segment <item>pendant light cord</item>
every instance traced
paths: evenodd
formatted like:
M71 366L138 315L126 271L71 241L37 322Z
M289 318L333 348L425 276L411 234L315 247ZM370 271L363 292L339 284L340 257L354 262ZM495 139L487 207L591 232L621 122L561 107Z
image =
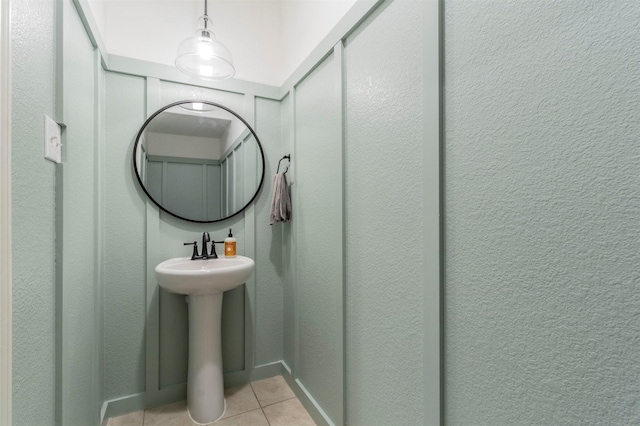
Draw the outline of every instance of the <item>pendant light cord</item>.
M208 0L204 0L204 28L207 29L208 19L209 19L208 14Z

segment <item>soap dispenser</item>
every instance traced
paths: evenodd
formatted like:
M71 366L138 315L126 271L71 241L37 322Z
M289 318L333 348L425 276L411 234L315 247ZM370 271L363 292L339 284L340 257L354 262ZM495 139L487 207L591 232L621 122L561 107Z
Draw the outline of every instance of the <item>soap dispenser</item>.
M228 236L224 241L225 247L225 257L236 257L236 240L233 236L232 233L232 229L230 228Z

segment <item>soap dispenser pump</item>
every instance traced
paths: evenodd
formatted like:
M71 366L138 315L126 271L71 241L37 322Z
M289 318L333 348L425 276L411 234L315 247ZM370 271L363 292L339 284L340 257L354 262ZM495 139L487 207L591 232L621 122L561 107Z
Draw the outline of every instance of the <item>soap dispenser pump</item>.
M225 247L225 257L236 257L236 240L233 236L232 233L232 229L230 228L228 236L224 241Z

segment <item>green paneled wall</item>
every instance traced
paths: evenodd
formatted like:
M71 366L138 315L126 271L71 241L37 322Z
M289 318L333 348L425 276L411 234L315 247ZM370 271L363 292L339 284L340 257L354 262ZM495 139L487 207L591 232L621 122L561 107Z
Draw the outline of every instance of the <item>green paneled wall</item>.
M51 0L11 0L12 100L11 146L12 260L12 384L13 392L12 407L13 425L26 426L55 423L55 177L56 165L43 159L43 113L56 120L55 97L55 2ZM37 257L38 267L34 268L34 257Z
M195 217L201 220L205 219L203 212L206 200L203 199L202 195L205 191L204 184L203 172L206 172L201 165L169 162L164 169L166 173L165 180L163 203L169 210L183 217ZM193 200L199 200L195 204ZM166 195L172 194L171 198Z
M345 50L346 107L345 116L346 310L346 420L348 424L384 425L393 424L416 425L425 423L423 351L425 327L424 310L438 307L437 299L428 304L422 298L426 279L423 261L424 245L424 205L437 199L425 199L423 157L424 143L422 86L423 82L422 30L423 2L394 1L384 3L347 40Z
M343 271L342 140L341 53L334 53L328 57L303 81L297 86L295 94L295 153L294 160L296 164L295 204L296 210L294 220L297 234L296 249L296 328L297 352L294 364L294 375L322 408L334 423L341 424L343 411L343 352L342 348L343 334Z
M181 243L200 239L203 231L208 231L217 242L223 240L231 227L238 242L239 254L250 253L262 267L256 268L255 279L261 283L261 274L269 274L268 265L274 268L270 255L274 248L269 246L256 250L255 225L247 232L246 220L257 221L269 232L268 211L262 210L257 216L252 206L244 213L222 223L204 224L185 222L158 210L147 198L134 180L130 158L135 136L147 114L168 103L188 99L206 99L230 107L251 123L255 107L248 96L108 72L106 82L106 106L105 140L107 147L105 162L105 221L107 230L105 240L105 399L126 398L114 405L116 411L132 407L184 397L188 352L188 321L185 297L163 291L156 285L152 270L156 263L171 257L188 256L191 252ZM254 340L257 344L258 359L266 363L281 360L281 321L277 312L280 306L281 290L276 287L260 287L260 297L255 298L255 284L249 283L247 288L241 287L225 294L223 306L223 359L225 372L247 374L254 364ZM261 101L266 119L261 123L259 132L268 135L265 150L274 152L277 148L280 125L279 105L274 101ZM238 185L253 185L257 179L256 175L236 176L250 164L255 165L258 153L241 146L232 155L234 164L226 171L236 175L227 182ZM275 302L276 316L254 335L253 330L256 319L245 310L249 307L267 318L273 315ZM270 202L270 189L264 188L257 200L264 207ZM124 268L119 265L127 252L131 259ZM142 392L146 396L140 401L136 395ZM149 167L147 174L153 173L154 167ZM127 323L127 330L123 330L123 321ZM269 155L266 161L274 161Z
M134 138L145 117L145 82L143 78L107 72L105 90L104 215L105 236L104 241L104 351L105 399L109 400L145 391L145 343L146 296L145 285L145 229L144 224L145 210L140 198L146 195L137 187L133 174L131 160Z
M424 37L437 47L437 26L421 30L428 13L435 13L430 22L437 21L437 7L426 8L421 2L385 2L350 34L343 49L340 44L282 100L283 153L293 153L292 187L295 210L292 224L282 226L284 259L283 359L299 386L319 411L316 421L352 424L439 424L439 357L425 359L426 335L436 336L434 353L438 355L439 323L425 324L425 310L439 314L438 181L425 182L427 151L438 164L439 128L426 130L423 125L423 114L428 114L431 123L439 121L437 64L424 56ZM426 250L425 223L432 228L435 240L428 243L437 269L428 269L424 262ZM424 65L428 66L429 85L436 107L425 107L423 93ZM431 287L429 301L422 298ZM434 333L427 333L428 327L436 327ZM424 211L428 203L436 208ZM341 318L345 307L346 321ZM435 378L435 384L425 382Z
M425 277L420 261L407 262L406 253L389 253L380 249L395 237L402 239L408 252L420 251L420 214L422 205L420 155L420 92L420 2L386 2L352 34L351 27L337 30L351 33L345 50L340 44L280 101L113 72L104 75L104 119L101 115L100 90L102 75L94 69L98 61L69 0L62 10L68 15L63 34L75 35L66 61L80 64L65 77L65 102L72 94L82 99L65 104L64 113L73 127L67 129L69 162L62 176L62 207L77 203L80 209L62 216L63 277L69 277L69 292L86 288L86 294L61 299L75 309L64 315L62 334L73 342L66 365L76 356L81 376L62 369L61 389L81 390L82 395L65 396L61 402L70 424L94 422L99 402L112 400L112 415L184 397L187 359L187 307L183 297L160 291L153 278L153 266L166 258L189 255L181 243L198 239L205 229L216 240L222 240L231 226L240 252L256 258L256 273L247 285L226 294L223 311L223 341L225 369L235 381L247 380L253 367L284 361L305 396L332 422L362 424L378 424L391 419L413 424L421 422L422 366L421 287ZM149 113L167 103L187 99L206 99L226 105L254 124L266 154L266 183L254 205L233 219L211 225L187 223L163 213L146 200L133 175L131 158L135 135ZM272 176L282 154L293 154L290 171L295 209L293 223L268 226ZM223 180L249 186L256 176L240 177L239 172L258 157L253 151L223 167ZM27 414L19 399L16 419L46 418L53 410ZM400 73L372 52L382 49L402 64ZM347 303L347 323L343 323L343 303ZM398 158L380 154L401 152ZM86 256L86 265L73 263ZM81 153L92 159L82 164ZM98 322L85 321L97 314ZM14 224L21 233L27 227ZM86 241L77 237L88 232ZM92 99L97 88L98 102ZM21 373L27 369L13 365Z
M447 0L445 9L446 133L446 297L446 420L449 425L580 424L630 425L640 423L640 119L640 44L640 4L635 0L619 0L614 3L595 0L549 2L544 0L517 2Z
M57 337L59 345L57 396L59 400L59 421L65 425L78 425L97 424L99 420L99 411L102 401L98 400L101 383L96 383L95 371L99 368L98 359L102 342L96 342L100 335L100 324L93 319L99 311L96 306L100 299L95 294L99 289L97 279L97 237L96 205L99 195L96 191L96 150L98 146L96 139L96 108L99 101L96 97L96 53L86 33L73 3L69 0L58 2L58 16L62 23L59 33L58 76L58 81L62 91L58 96L62 120L66 126L63 136L63 162L57 185L59 222L57 230L59 242L57 263L59 270L57 311L59 328Z
M439 386L427 397L426 377L438 378L438 359L426 360L424 351L426 328L440 326L425 324L424 309L439 311L439 273L425 268L425 223L433 223L438 230L438 209L425 213L426 203L438 203L438 183L425 183L425 148L437 156L438 129L428 134L423 125L423 114L432 114L438 120L438 109L423 109L423 65L430 63L424 56L423 37L438 38L435 26L432 32L421 28L427 12L421 2L385 2L348 36L344 49L339 43L334 51L300 81L282 102L284 153L293 153L294 226L283 225L284 313L283 359L322 415L316 420L366 425L439 423ZM429 68L430 87L437 87L438 73ZM436 289L428 302L423 299L428 284ZM438 231L432 255L438 257ZM426 401L437 412L425 414ZM344 305L346 321L342 319Z
M281 115L280 102L261 98L256 98L256 125L255 129L263 145L265 152L266 173L264 187L260 196L256 202L256 246L257 250L256 265L257 282L256 289L256 331L255 362L257 366L279 361L283 358L283 299L282 242L281 227L268 225L271 204L272 184L272 176L275 172L282 150L282 134L280 124ZM256 152L256 159L260 155Z
M160 359L160 369L161 385L172 382L186 382L188 351L187 340L182 338L188 329L187 306L184 296L172 294L162 291L160 299L160 340L161 344ZM243 254L246 247L245 241L244 218L240 215L228 221L211 224L195 224L179 220L161 212L159 233L160 241L158 252L160 261L171 257L190 256L190 251L181 243L195 240L200 241L202 232L207 230L213 239L220 242L226 237L229 227L233 228L234 234L238 241L238 253ZM245 306L244 287L240 287L225 294L223 302L223 358L224 370L228 372L239 371L245 369L245 346L244 339L245 317ZM245 100L243 95L161 81L159 89L159 107L176 101L194 99L208 100L224 105L246 118ZM175 377L170 380L164 376L176 376L170 371L175 368L184 373L181 378ZM176 338L185 345L177 345L173 343ZM181 325L179 330L177 324Z
M216 220L222 218L221 209L222 180L221 173L221 169L220 165L207 165L205 175L206 187L205 191L206 195L206 203L205 205L206 217L211 220Z

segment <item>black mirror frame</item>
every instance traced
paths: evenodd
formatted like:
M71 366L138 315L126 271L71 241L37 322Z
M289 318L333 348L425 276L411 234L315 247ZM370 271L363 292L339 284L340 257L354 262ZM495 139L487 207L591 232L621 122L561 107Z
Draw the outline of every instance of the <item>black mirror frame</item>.
M245 210L252 204L259 194L263 186L266 166L264 151L261 143L255 131L247 122L247 121L234 111L222 105L210 101L198 100L184 100L171 103L154 112L144 123L137 134L133 150L132 158L135 175L140 186L150 200L155 204L163 211L170 215L183 220L196 223L213 223L223 221L231 218L241 213ZM216 220L206 221L196 220L183 217L172 212L163 207L160 203L151 196L141 180L140 174L137 167L136 156L141 136L149 123L158 115L164 111L173 107L189 103L201 103L213 106L224 110L230 113L239 119L249 130L257 142L260 152L262 163L262 172L259 184L253 196L241 209L234 213Z

